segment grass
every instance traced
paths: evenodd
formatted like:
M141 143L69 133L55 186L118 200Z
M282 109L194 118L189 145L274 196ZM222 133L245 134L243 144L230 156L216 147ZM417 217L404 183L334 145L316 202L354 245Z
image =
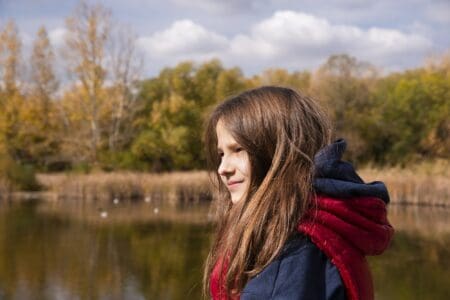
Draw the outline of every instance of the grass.
M113 201L114 199L131 201L138 200L145 200L154 202L177 203L194 203L203 202L211 200L211 191L207 173L203 171L194 171L190 172L179 172L156 174L126 172L116 173L70 174L38 174L38 181L46 188L54 193L56 199L83 199L87 201Z
M431 205L434 206L450 206L450 161L446 160L442 160L431 163L425 162L416 164L403 169L398 167L384 168L379 168L367 167L358 171L361 176L366 182L378 180L383 181L386 185L390 194L392 203L401 204Z
M37 178L39 183L47 190L45 195L53 200L66 199L82 199L86 201L114 201L114 199L133 201L144 200L174 205L181 203L190 203L209 202L212 198L212 191L208 176L205 171L194 171L190 172L178 172L155 174L131 172L78 174L38 174ZM450 206L450 161L444 160L431 163L422 163L403 169L398 167L384 168L366 167L357 171L366 182L378 180L386 182L391 198L391 204L408 204L442 206Z

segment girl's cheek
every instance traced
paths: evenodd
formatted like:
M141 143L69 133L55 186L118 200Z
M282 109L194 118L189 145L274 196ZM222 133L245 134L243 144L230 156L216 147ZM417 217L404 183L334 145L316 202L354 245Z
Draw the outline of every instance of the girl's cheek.
M250 174L250 163L249 159L248 154L244 152L245 153L242 153L240 160L240 167L241 171L244 175L249 176Z

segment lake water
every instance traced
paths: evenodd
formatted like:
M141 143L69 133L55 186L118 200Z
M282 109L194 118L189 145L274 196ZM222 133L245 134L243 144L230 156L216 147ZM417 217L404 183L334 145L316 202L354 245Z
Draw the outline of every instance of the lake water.
M0 299L201 299L201 287L202 265L208 250L212 228L208 208L203 206L188 206L162 207L158 204L142 201L111 203L101 205L97 203L90 204L77 201L55 202L34 201L4 202L0 203ZM376 299L450 299L450 210L442 208L391 206L389 210L389 218L397 230L391 246L385 254L370 259L376 290Z

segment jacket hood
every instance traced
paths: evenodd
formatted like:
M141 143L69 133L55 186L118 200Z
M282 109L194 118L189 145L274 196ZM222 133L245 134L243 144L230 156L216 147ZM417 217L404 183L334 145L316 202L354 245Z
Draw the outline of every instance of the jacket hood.
M386 205L389 201L389 196L385 185L381 182L364 183L362 179L357 175L352 165L340 160L347 145L344 140L338 140L318 153L315 159L316 166L314 186L317 196L312 209L308 211L299 223L298 230L311 238L312 242L321 249L338 269L345 285L349 299L373 299L373 286L368 264L365 258L366 255L379 255L388 247L394 231L387 219Z
M350 163L341 160L347 146L345 139L340 139L321 149L315 157L315 176L313 185L316 192L321 194L325 194L332 197L343 198L350 198L367 196L379 198L388 204L390 200L388 192L383 182L377 181L366 183L360 178Z

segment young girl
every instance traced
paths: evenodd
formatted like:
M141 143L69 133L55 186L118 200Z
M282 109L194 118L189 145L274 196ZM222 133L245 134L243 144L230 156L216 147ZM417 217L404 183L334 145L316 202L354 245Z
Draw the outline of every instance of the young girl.
M390 200L383 182L365 184L349 164L340 160L346 145L342 139L330 145L330 129L327 119L313 100L287 88L267 86L247 91L220 104L213 112L206 126L205 139L208 164L217 176L215 182L218 188L219 220L217 235L206 262L204 281L205 293L216 299L373 299L373 286L368 266L364 256L380 254L388 245L394 231L386 219L386 205Z

